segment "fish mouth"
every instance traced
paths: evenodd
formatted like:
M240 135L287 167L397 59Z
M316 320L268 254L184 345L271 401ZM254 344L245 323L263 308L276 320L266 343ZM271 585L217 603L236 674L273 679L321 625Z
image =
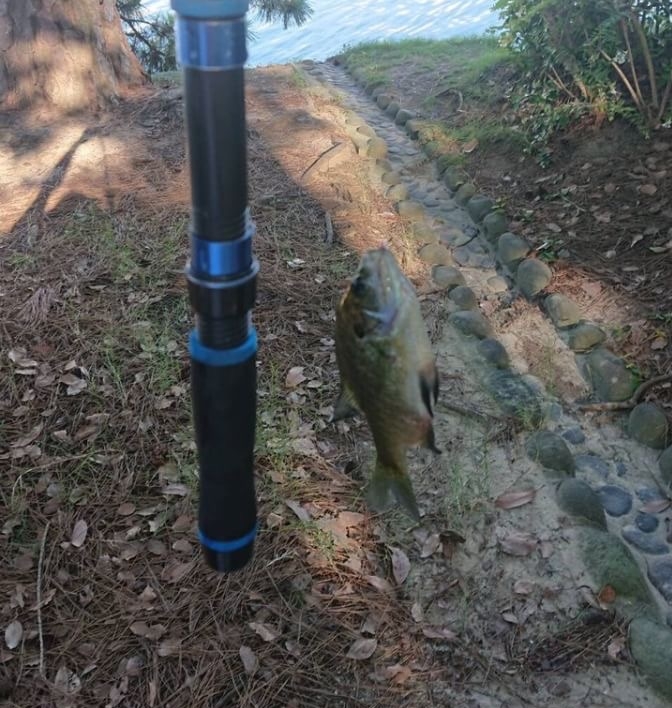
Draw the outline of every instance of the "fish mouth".
M384 335L390 334L395 323L398 312L398 309L393 305L389 305L379 311L364 309L363 312L366 316L376 321L377 325L376 329L377 333Z

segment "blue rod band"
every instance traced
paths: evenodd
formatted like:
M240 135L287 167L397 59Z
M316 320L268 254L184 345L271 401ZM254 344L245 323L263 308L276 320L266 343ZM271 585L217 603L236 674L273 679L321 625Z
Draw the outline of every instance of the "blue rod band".
M176 23L176 54L178 62L181 66L202 69L230 69L243 67L247 59L246 36L245 24L243 17L224 20L209 20L178 17Z
M177 13L184 16L200 18L206 18L225 19L244 15L248 10L249 3L248 0L171 0L171 7Z
M191 272L198 278L232 276L247 272L252 261L252 239L249 233L237 240L216 242L203 239L192 233L191 238Z
M258 525L256 522L253 529L243 537L229 541L217 541L206 536L199 528L198 533L198 537L201 544L216 552L223 553L228 553L236 551L253 543L256 537L258 529Z
M192 330L189 340L189 347L190 355L192 359L207 366L217 367L232 366L245 362L257 353L257 336L255 328L251 328L248 338L242 344L237 347L229 349L213 349L204 345L200 342L196 329Z

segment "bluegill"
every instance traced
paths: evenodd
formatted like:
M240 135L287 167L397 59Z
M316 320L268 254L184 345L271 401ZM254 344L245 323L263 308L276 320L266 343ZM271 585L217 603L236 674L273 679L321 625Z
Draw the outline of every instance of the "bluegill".
M357 273L340 301L336 314L335 347L341 387L331 420L339 420L362 411L372 432L377 454L375 467L367 488L367 501L373 510L382 510L388 507L392 497L415 520L419 519L418 507L408 471L406 456L408 447L422 445L437 453L433 425L433 407L438 397L439 380L433 352L416 293L389 249L383 247L368 251L362 256Z

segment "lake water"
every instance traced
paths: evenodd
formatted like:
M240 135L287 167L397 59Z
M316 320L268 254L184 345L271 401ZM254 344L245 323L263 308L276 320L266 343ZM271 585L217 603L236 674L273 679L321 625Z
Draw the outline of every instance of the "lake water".
M393 0L312 0L313 16L300 27L291 27L284 31L282 23L266 24L256 19L253 10L247 14L256 38L248 43L248 67L306 59L323 60L339 52L345 44L353 45L364 41L415 38L443 39L451 37L480 34L498 22L498 16L491 10L492 0L417 0L413 2ZM146 0L145 5L150 12L170 10L170 0Z

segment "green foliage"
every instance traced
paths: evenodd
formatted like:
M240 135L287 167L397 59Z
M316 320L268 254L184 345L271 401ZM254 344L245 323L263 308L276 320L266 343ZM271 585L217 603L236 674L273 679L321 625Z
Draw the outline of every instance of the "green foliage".
M530 92L549 98L549 86L556 90L555 102L574 105L545 122L542 110L537 120L545 126L541 132L555 130L554 123L590 110L601 120L619 115L636 120L645 129L654 129L670 121L670 94L672 87L672 0L529 0L496 0L494 5L503 19L503 44L519 52L527 64Z

